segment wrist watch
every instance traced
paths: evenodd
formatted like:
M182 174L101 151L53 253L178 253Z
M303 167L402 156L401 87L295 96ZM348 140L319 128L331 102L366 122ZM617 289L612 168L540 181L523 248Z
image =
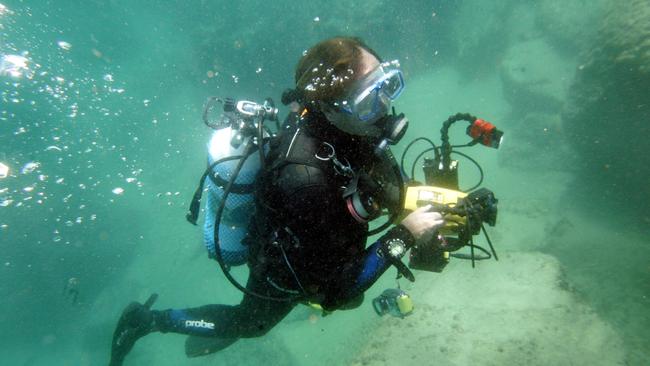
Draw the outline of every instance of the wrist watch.
M399 259L399 258L403 257L407 250L405 242L399 238L390 238L385 243L386 255L387 253L390 257Z

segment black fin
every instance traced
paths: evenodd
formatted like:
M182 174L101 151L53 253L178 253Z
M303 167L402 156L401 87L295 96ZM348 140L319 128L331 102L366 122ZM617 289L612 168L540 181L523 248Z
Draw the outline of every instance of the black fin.
M144 305L136 302L132 302L124 309L113 334L111 349L111 357L109 366L121 366L126 356L131 350L138 339L150 331L144 331L139 327L133 325L133 314L141 310L144 306L148 311L158 297L154 292L147 300Z
M210 337L188 336L185 343L185 352L188 357L198 357L217 352L229 346L238 340L238 338L222 338Z

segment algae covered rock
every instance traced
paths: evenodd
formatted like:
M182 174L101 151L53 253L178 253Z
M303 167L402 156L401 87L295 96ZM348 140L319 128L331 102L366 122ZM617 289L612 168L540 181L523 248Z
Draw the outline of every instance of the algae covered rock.
M650 76L650 3L646 0L630 0L625 2L611 1L606 8L606 14L599 38L601 51L600 57L608 61L604 66L611 66L611 70L616 69L626 70L637 76L646 81Z
M504 86L504 94L508 100L515 108L527 110L560 110L574 75L574 69L547 41L541 38L514 43L506 52L501 63L500 73Z
M650 207L643 207L639 202L650 202L650 154L646 152L650 130L650 31L650 2L646 0L632 0L624 2L611 1L606 4L604 17L596 38L579 69L576 80L571 89L570 98L563 113L564 129L582 161L584 186L592 190L592 198L620 202L629 207L634 207L647 217L650 215Z
M585 42L585 40L593 40L597 29L595 25L600 23L603 4L605 0L544 0L536 2L536 6L538 15L537 24L552 41L571 53L589 46L589 42Z

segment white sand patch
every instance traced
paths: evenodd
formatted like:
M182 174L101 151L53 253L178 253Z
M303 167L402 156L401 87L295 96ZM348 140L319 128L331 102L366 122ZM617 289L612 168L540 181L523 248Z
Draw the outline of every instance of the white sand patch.
M453 262L443 276L431 275L432 280L426 281L421 273L412 294L416 305L415 313L405 319L387 318L374 329L370 338L350 364L355 365L577 365L622 365L624 358L622 342L617 333L571 291L564 281L558 261L553 257L539 253L511 253L502 257L500 262L481 263L475 270L464 263Z

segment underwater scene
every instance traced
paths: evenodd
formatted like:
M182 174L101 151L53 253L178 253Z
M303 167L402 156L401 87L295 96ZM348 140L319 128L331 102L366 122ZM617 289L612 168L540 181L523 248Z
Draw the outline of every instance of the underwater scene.
M650 0L414 0L410 1L110 0L0 0L0 364L22 366L59 365L337 365L360 366L409 365L650 365ZM240 191L255 184L261 160L268 168L275 135L286 128L296 135L309 128L307 95L312 85L300 90L299 62L313 54L310 47L333 37L358 37L377 54L363 54L380 63L381 81L341 108L370 126L360 111L366 100L369 114L389 98L394 110L383 118L374 154L394 154L399 208L362 216L389 185L362 174L344 158L345 147L309 155L310 164L327 164L339 186L340 201L314 198L297 216L316 217L334 206L347 208L345 220L323 221L312 227L284 227L263 240L278 247L276 262L289 280L276 282L249 269L266 261L257 258L247 229L260 209ZM331 263L334 269L312 276L340 276L358 301L349 307L304 295L319 292L300 282L315 262L291 263L291 252L302 245L291 230L350 241L367 220L372 231L365 243L367 259L356 273L334 259L341 249L323 238L314 260ZM402 228L420 227L405 215L425 205L445 221L416 245L380 229L404 219ZM268 212L301 203L265 196L278 202ZM242 288L253 305L241 311ZM297 118L296 126L286 125L285 116ZM229 234L238 238L230 249ZM272 141L260 150L259 141Z

